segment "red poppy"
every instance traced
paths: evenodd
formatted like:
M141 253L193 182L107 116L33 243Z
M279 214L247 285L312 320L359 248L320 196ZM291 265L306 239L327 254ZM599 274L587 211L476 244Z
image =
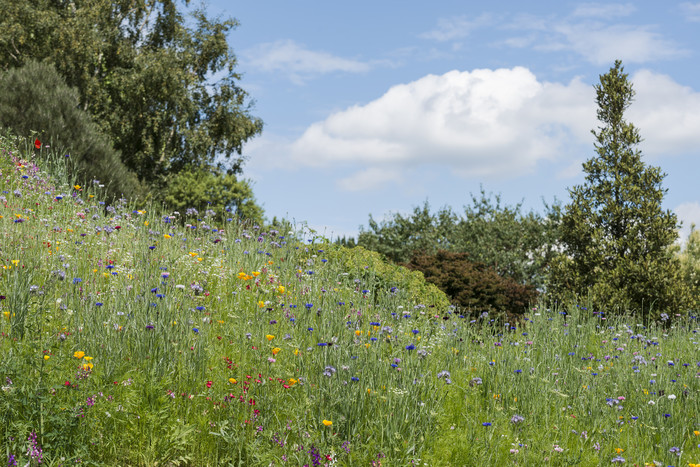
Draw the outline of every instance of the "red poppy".
M41 149L41 143L39 139L36 139L34 143L36 149Z

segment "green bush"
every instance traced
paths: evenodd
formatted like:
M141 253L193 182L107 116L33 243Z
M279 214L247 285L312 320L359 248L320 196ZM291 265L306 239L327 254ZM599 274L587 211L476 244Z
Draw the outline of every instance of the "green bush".
M12 69L0 74L0 126L11 130L17 135L27 138L29 144L33 145L35 138L44 144L41 149L35 149L35 154L44 159L56 154L70 154L69 166L74 170L69 174L77 182L82 184L97 179L105 185L108 197L144 197L147 191L121 161L119 153L113 149L108 137L103 134L89 115L78 107L79 97L77 91L67 86L53 66L37 62L29 62L22 68ZM47 142L52 151L44 149Z
M362 278L370 285L376 285L378 288L391 291L393 287L414 305L424 305L433 307L440 311L445 310L450 304L448 297L436 286L426 281L421 271L413 271L402 266L396 265L384 259L381 254L361 247L347 248L336 245L329 245L327 250L328 258L338 262L346 272L346 277L353 279Z

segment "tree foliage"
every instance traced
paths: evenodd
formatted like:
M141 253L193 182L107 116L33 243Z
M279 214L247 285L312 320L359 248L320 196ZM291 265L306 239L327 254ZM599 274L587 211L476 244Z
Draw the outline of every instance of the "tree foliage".
M184 215L189 209L195 216L222 218L227 211L241 219L256 224L261 224L263 215L262 210L255 202L251 186L246 180L238 180L235 175L222 173L219 169L214 167L209 169L199 168L181 172L174 177L167 187L164 199L167 205Z
M695 229L695 225L691 225L691 230L687 240L682 251L678 252L677 256L680 262L681 274L684 283L690 290L691 304L692 310L700 310L700 231Z
M215 166L232 174L240 173L242 160L240 156L243 143L261 131L263 122L251 115L248 94L237 85L236 59L227 42L227 34L239 24L234 20L210 19L202 9L195 9L190 17L185 17L172 0L0 0L0 67L5 70L20 67L32 59L53 64L69 85L78 89L81 108L89 113L112 141L127 167L154 188L163 188L172 176L190 168Z
M51 65L30 61L22 67L0 73L0 127L10 128L16 135L31 139L32 146L35 137L51 146L53 155L57 152L70 155L70 164L76 169L71 175L80 183L90 182L95 179L105 182L108 197L144 197L147 191L139 182L135 175L124 166L117 151L113 149L108 138L93 121L89 114L78 107L78 94L76 90L67 86L62 78ZM47 151L35 151L40 156L46 155Z
M468 253L457 253L440 250L434 254L419 254L413 257L410 262L406 264L407 268L422 271L427 281L434 284L449 296L454 304L475 315L485 312L494 312L512 317L522 315L527 309L528 305L536 299L538 294L533 286L519 284L512 278L500 276L494 269L480 262L471 261Z
M609 310L618 309L641 312L646 315L651 310L680 312L687 303L687 295L679 280L679 269L670 248L676 237L677 218L673 212L662 209L661 204L666 191L661 185L664 175L659 168L646 166L637 147L641 140L639 132L633 125L624 120L624 112L630 105L634 96L632 85L618 60L606 75L600 75L600 84L595 86L600 128L592 131L596 139L595 148L596 156L582 164L586 176L584 184L570 190L571 202L565 209L561 222L561 238L565 254L558 259L552 273L552 287L560 297L571 291L583 297L589 294L594 303Z
M360 228L358 244L383 254L393 261L401 263L408 262L416 252L433 255L439 250L468 253L470 259L494 268L499 275L512 278L519 283L533 285L538 288L544 285L546 268L554 254L557 232L556 228L559 211L558 205L545 206L546 212L544 216L534 212L523 213L521 204L513 206L502 206L500 196L492 196L482 189L479 196L472 195L472 204L465 206L463 215L458 215L447 206L432 214L428 202L421 207L415 207L411 215L396 214L389 219L378 223L370 216L368 229Z

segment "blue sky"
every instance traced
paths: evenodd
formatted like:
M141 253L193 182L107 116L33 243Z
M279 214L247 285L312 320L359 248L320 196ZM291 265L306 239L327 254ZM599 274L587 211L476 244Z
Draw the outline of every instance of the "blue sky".
M427 200L435 211L446 204L459 212L481 188L500 195L503 202L542 212L542 200L569 202L568 188L583 182L581 163L594 155L591 129L596 128L594 84L619 58L633 81L637 97L625 116L641 130L643 159L667 173L665 207L676 212L687 230L692 221L700 225L700 40L700 2L591 3L552 1L525 2L399 1L310 2L209 0L205 4L209 14L236 18L241 24L228 38L239 62L240 84L255 99L253 114L264 120L264 133L244 145L244 175L253 182L255 195L269 218L276 216L304 222L326 236L355 235L371 214L377 221L392 213L406 213Z

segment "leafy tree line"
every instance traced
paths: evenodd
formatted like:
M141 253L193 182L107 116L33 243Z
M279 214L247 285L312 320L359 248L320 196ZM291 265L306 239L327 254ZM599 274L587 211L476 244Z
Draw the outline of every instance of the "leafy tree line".
M203 9L194 9L189 17L184 15L173 0L0 0L0 69L4 74L17 71L12 80L26 84L21 99L5 100L0 122L18 133L34 129L42 140L60 140L64 144L79 147L80 143L59 134L77 134L88 127L92 140L104 140L102 155L84 156L92 161L104 159L114 169L116 153L125 168L136 176L121 177L122 167L116 173L93 166L91 176L110 177L127 195L138 195L145 186L149 195L160 201L171 200L182 194L184 184L195 208L210 206L208 196L213 185L222 191L221 202L234 207L242 217L260 215L260 209L247 210L253 200L249 184L240 178L243 161L241 154L243 144L262 131L262 121L251 114L251 99L238 84L237 61L227 42L227 35L239 24L233 19L222 20L209 18ZM13 118L31 105L33 99L48 102L55 92L70 97L60 101L64 113L82 111L87 114L75 120L51 121L53 114L20 123ZM48 67L42 83L30 82L37 79L37 62L50 67L62 78L59 83ZM37 93L43 88L49 95ZM243 192L248 197L240 203Z
M583 164L586 182L569 190L571 201L566 206L545 204L545 214L523 213L520 206L501 206L500 198L480 193L460 216L447 206L432 214L427 202L407 216L398 214L378 223L370 216L368 229L361 227L357 244L384 254L389 259L423 271L426 277L449 294L455 303L476 312L489 309L512 313L522 312L538 288L551 303L584 302L601 311L635 313L645 318L656 319L663 314L679 314L700 306L700 233L693 231L682 253L675 244L679 226L676 214L661 207L667 190L661 186L664 176L660 168L646 165L638 148L641 138L638 130L623 117L633 100L635 92L619 60L595 86L600 127L591 131L596 138L595 155ZM353 244L354 240L342 239L340 243Z

